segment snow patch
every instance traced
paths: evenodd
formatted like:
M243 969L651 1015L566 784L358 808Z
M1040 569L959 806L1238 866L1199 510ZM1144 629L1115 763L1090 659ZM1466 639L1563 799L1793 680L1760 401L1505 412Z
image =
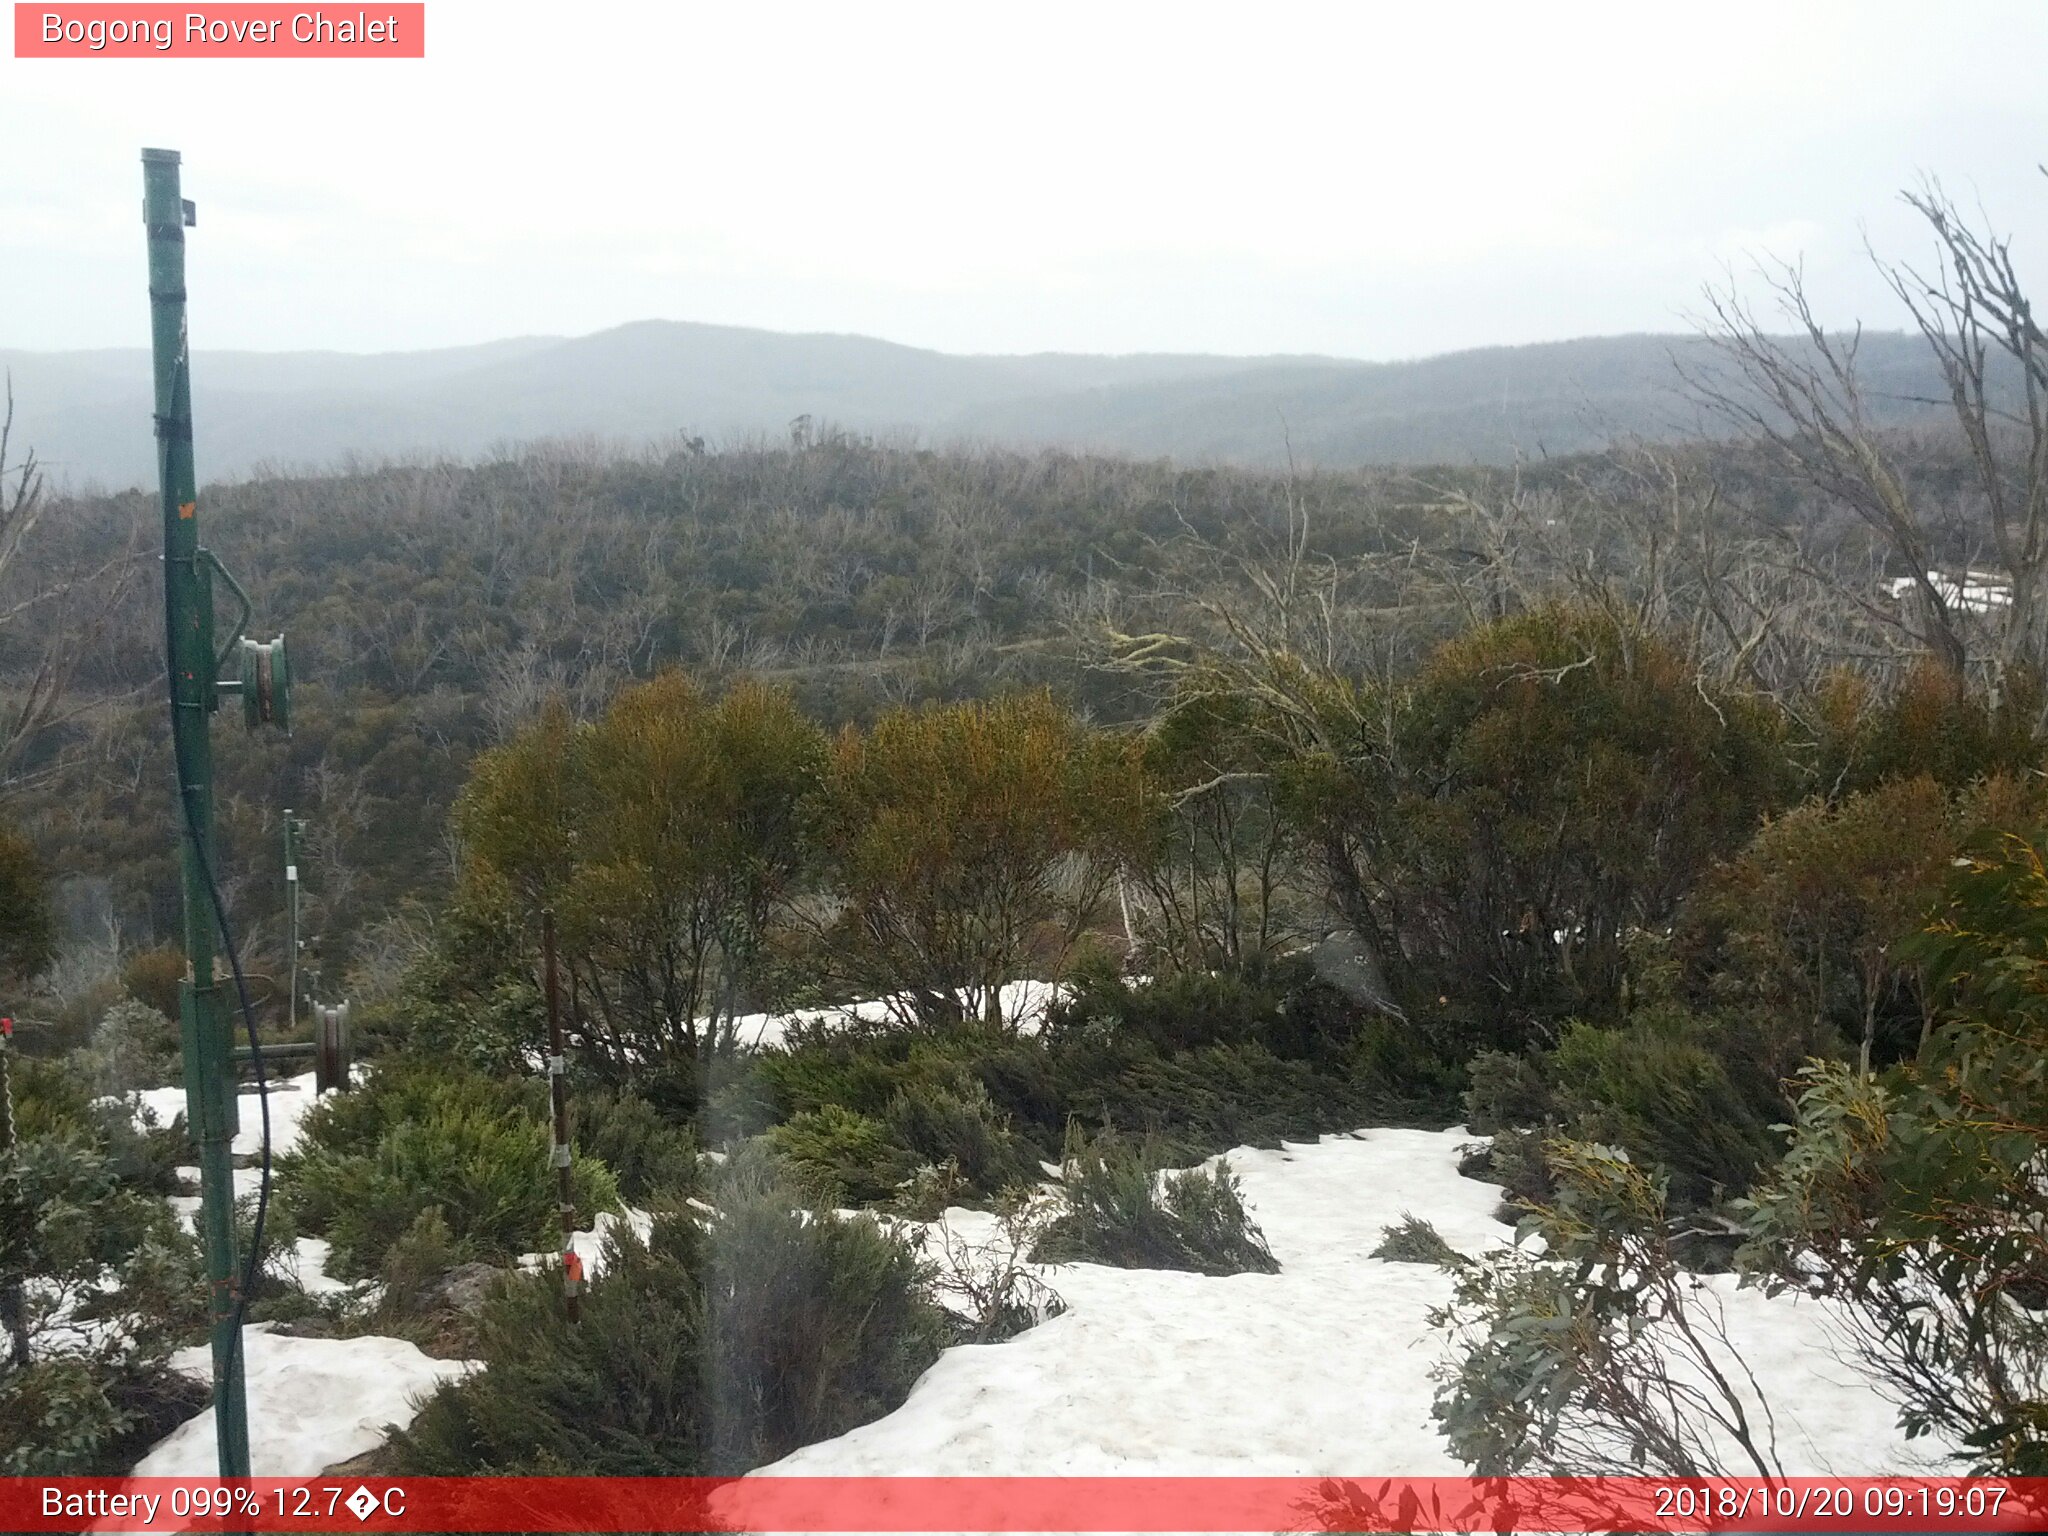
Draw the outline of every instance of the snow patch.
M389 1338L314 1339L275 1334L268 1324L253 1324L244 1331L251 1469L254 1476L295 1477L316 1475L324 1468L384 1444L389 1426L409 1426L421 1401L443 1383L474 1369L473 1363L432 1359L407 1341ZM135 1476L211 1477L217 1470L214 1417L211 1406L153 1446L133 1470ZM210 1349L203 1345L180 1350L172 1356L173 1367L204 1380L210 1375Z
M782 1013L755 1013L738 1016L734 1021L735 1037L740 1045L757 1049L782 1046L791 1028L842 1025L853 1022L887 1023L895 1017L889 999L872 999L854 1003ZM999 1004L1002 1018L1023 1033L1034 1033L1041 1026L1051 1005L1069 995L1069 989L1062 984L1026 979L1007 983L1000 989Z
M1432 1370L1447 1348L1425 1315L1451 1297L1451 1279L1433 1267L1372 1258L1385 1228L1410 1213L1429 1219L1452 1246L1472 1256L1508 1246L1512 1234L1493 1217L1500 1189L1457 1174L1458 1148L1471 1137L1457 1127L1442 1133L1387 1128L1269 1151L1242 1148L1227 1154L1282 1271L1220 1278L1079 1264L1038 1270L1068 1304L1063 1314L1001 1344L949 1348L894 1413L762 1469L763 1475L1465 1475L1431 1422ZM1727 1276L1704 1281L1726 1306L1729 1325L1779 1415L1779 1451L1793 1473L1860 1475L1933 1467L1943 1448L1904 1442L1890 1405L1827 1348L1828 1316L1818 1302L1736 1291ZM994 1218L958 1209L940 1218L965 1238L987 1240Z
M316 1101L315 1073L308 1072L295 1078L270 1078L267 1091L273 1156L281 1155L296 1146L302 1118ZM262 1152L263 1107L261 1098L252 1091L238 1095L239 1128L232 1145L234 1155L256 1156ZM154 1118L155 1125L167 1126L187 1109L187 1096L183 1085L173 1085L132 1094L130 1102ZM138 1112L137 1129L148 1129L151 1122ZM197 1181L197 1168L179 1170Z

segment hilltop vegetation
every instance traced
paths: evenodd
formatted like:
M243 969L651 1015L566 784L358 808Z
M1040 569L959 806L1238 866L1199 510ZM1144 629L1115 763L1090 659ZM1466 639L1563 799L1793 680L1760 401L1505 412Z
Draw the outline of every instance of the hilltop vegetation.
M529 722L552 694L586 717L629 680L678 664L713 688L742 673L791 690L800 710L825 726L871 721L889 707L1042 686L1104 723L1144 719L1164 703L1172 680L1121 663L1113 637L1166 631L1224 640L1229 623L1264 604L1259 572L1292 564L1329 586L1327 635L1278 637L1395 677L1479 613L1600 589L1689 636L1710 670L1740 654L1742 678L1792 700L1837 656L1883 677L1902 637L1867 611L1884 552L1855 519L1768 473L1763 459L1731 449L1574 460L1524 470L1279 475L1043 454L909 452L830 436L802 448L633 456L542 449L473 467L424 465L226 486L207 500L208 532L264 616L288 631L300 684L292 740L224 737L220 815L244 941L259 958L277 946L279 813L286 804L309 819L307 927L323 935L330 976L361 960L358 993L384 979L416 928L407 901L436 898L452 865L446 818L475 755ZM134 585L75 645L74 719L38 736L14 770L13 812L63 880L58 897L74 944L115 924L136 950L175 933L173 846L152 809L166 773L155 684L161 640L142 550L153 509L137 495L52 502L38 534L52 569L73 566L132 532ZM1934 439L1904 445L1906 466L1941 517L1932 532L1935 557L1963 562L1981 535L1957 449ZM1194 714L1161 737L1196 783L1236 725ZM0 661L26 664L32 631L0 635ZM1788 572L1773 546L1792 535L1811 567ZM1227 816L1201 835L1232 836Z

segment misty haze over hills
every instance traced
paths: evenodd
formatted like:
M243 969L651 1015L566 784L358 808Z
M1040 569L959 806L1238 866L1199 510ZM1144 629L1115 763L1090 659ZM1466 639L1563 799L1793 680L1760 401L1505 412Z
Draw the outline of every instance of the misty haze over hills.
M472 456L521 439L592 435L633 445L681 433L718 441L763 434L780 442L797 416L863 433L1092 449L1189 460L1323 465L1496 462L1597 448L1624 434L1660 439L1694 435L1703 425L1681 391L1673 357L1704 363L1707 345L1695 336L1623 336L1470 351L1393 364L1315 357L950 355L857 336L800 334L648 320L576 338L523 337L466 347L388 354L196 352L193 369L201 479L242 479L260 467L300 469L354 457ZM148 352L140 348L61 353L0 351L17 399L16 447L33 447L61 486L119 488L155 480ZM1875 409L1903 423L1946 395L1921 337L1882 332L1864 336L1859 369Z

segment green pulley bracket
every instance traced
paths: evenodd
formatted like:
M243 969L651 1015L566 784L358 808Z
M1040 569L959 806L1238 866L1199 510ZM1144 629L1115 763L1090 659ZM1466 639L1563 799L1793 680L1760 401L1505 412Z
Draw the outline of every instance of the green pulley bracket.
M243 704L245 725L253 733L266 723L290 734L290 670L284 635L266 643L243 638L239 642L240 675L239 690Z

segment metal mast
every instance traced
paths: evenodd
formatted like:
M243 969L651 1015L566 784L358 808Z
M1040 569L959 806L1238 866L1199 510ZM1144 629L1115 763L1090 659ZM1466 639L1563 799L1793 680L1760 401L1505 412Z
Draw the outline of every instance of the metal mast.
M184 950L189 967L181 988L181 1023L188 1120L198 1153L202 1192L201 1231L207 1267L219 1474L245 1478L250 1470L239 1310L232 1151L238 1121L227 1013L215 973L216 922L210 873L214 856L210 716L218 701L211 567L199 545L186 315L184 227L195 222L193 206L181 199L179 154L169 150L143 150L155 395L155 418L164 537L165 611L173 740L180 800L177 812L184 895Z

